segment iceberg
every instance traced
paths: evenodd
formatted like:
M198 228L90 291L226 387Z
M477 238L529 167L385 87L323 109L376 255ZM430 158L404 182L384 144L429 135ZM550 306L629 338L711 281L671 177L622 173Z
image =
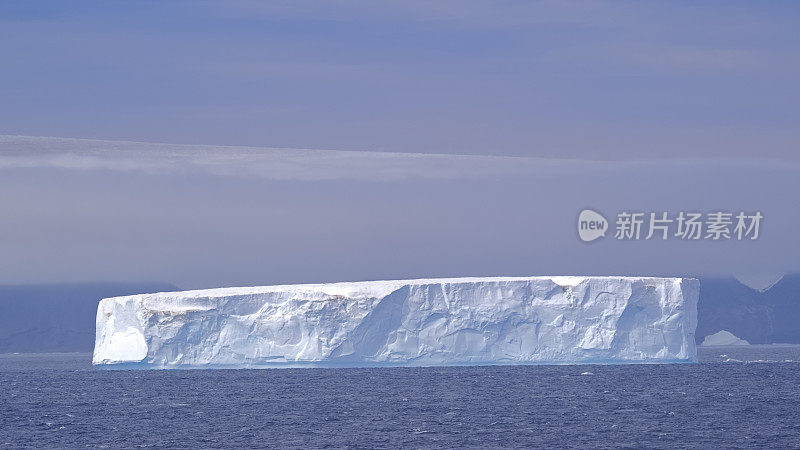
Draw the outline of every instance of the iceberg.
M718 331L719 332L706 336L701 344L702 347L713 346L729 346L750 345L748 341L739 338L733 334L725 330Z
M526 364L653 363L696 362L695 330L697 321L698 280L683 278L616 277L566 277L506 277L399 280L230 288L144 294L102 299L98 306L93 364L102 367L180 368L185 367L337 367Z

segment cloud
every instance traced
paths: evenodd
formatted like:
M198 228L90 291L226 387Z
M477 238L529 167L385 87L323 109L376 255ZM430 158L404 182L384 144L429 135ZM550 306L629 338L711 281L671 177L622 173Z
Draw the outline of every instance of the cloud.
M267 148L166 144L61 138L0 135L0 169L45 167L76 170L96 170L100 169L154 173L204 173L220 176L251 176L274 180L301 180L306 181L345 180L393 181L407 179L456 179L519 175L547 169L562 162L555 159L462 155Z
M333 180L372 181L394 181L416 179L448 180L455 179L493 179L505 177L543 177L590 173L597 170L630 170L639 167L645 169L664 165L665 160L594 160L420 153L377 152L172 144L65 138L0 135L0 170L18 168L52 168L70 170L97 170L130 171L159 174L195 173L231 177L255 177L270 180L320 181ZM694 165L756 167L796 170L800 164L793 161L738 159L673 159L667 160L676 167Z

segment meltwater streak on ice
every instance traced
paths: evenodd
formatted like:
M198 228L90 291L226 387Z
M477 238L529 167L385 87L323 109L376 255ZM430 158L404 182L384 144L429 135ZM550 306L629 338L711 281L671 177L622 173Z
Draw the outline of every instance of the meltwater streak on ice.
M98 305L94 364L109 367L277 367L402 365L406 366L545 363L556 364L585 363L696 362L695 334L698 280L678 278L613 277L510 277L404 280L234 288L137 295L104 299Z

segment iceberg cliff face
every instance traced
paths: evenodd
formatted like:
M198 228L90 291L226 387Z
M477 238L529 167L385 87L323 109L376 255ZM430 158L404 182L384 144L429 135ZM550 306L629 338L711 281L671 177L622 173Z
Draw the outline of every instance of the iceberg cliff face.
M94 365L131 364L153 367L207 366L211 367L421 365L556 363L695 362L696 308L699 288L697 280L674 278L583 277L528 277L524 278L472 278L384 281L217 289L127 296L103 299L98 306Z

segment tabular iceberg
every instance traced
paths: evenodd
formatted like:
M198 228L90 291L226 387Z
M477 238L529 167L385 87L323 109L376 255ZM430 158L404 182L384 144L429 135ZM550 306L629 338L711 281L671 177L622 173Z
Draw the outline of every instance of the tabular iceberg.
M271 367L404 365L409 366L482 364L684 362L696 362L695 333L699 284L695 279L626 277L499 277L381 281L232 288L136 295L103 299L98 305L94 365L117 367Z

